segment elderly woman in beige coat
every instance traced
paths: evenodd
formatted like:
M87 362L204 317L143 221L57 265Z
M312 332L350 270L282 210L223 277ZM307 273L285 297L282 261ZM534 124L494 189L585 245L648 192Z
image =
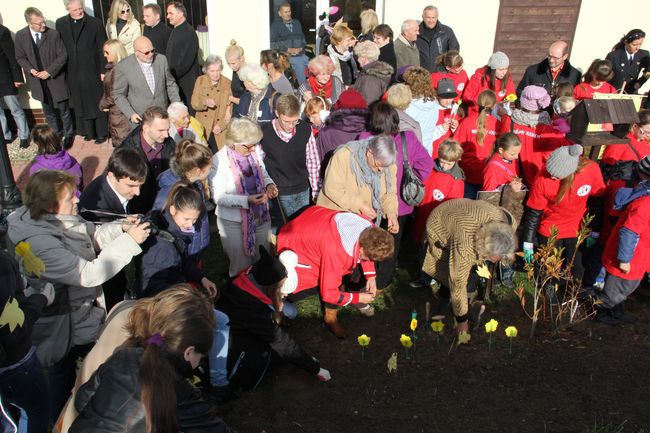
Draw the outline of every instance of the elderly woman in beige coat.
M231 80L222 75L223 61L219 56L209 55L206 60L203 68L205 73L197 78L191 99L192 108L196 111L195 116L205 129L208 143L214 153L223 147L224 132L232 116L232 104L229 99L232 97Z
M134 47L133 43L137 37L142 36L140 23L135 18L130 4L125 0L114 0L110 7L109 16L107 21L106 30L109 39L118 39L124 46L128 55L134 54Z
M454 199L441 204L432 211L426 223L426 238L427 248L422 271L439 282L441 286L439 293L441 300L438 310L446 309L450 301L457 323L457 331L468 332L468 287L471 274L476 266L485 265L485 262L513 262L516 243L516 222L512 215L505 209L480 200Z
M378 135L364 140L354 141L339 146L333 155L326 170L322 188L317 200L318 205L331 209L358 213L379 224L382 218L387 218L388 232L395 233L399 231L398 218L398 208L395 161L396 157L396 150L393 138L386 135Z

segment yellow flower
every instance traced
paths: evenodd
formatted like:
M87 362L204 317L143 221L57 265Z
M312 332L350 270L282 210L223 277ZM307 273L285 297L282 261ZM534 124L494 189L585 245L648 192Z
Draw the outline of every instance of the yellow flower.
M518 332L517 328L513 326L510 326L506 328L505 331L506 336L512 338L517 337L518 333Z
M517 98L516 94L509 94L503 99L508 102L513 102L517 100Z
M369 337L365 334L363 334L357 337L357 339L360 346L365 347L369 345L371 340L371 337Z
M45 266L42 260L35 255L33 253L29 242L21 241L16 245L15 250L16 254L22 258L22 265L24 270L27 274L34 275L40 278L41 273L45 271Z
M400 341L403 346L408 349L408 348L412 347L413 343L411 337L404 334L402 334L400 338Z
M417 319L412 319L410 323L410 329L413 331L415 331L418 325Z
M496 332L498 325L498 321L494 320L496 319L491 319L490 321L485 324L485 332L488 333Z
M458 335L458 345L463 344L468 344L471 339L471 335L469 333L465 332L460 332Z
M431 323L431 328L434 332L439 333L443 330L445 325L444 324L442 321L439 320Z
M491 274L488 267L484 264L480 264L482 265L477 266L476 272L480 277L488 279L491 278Z

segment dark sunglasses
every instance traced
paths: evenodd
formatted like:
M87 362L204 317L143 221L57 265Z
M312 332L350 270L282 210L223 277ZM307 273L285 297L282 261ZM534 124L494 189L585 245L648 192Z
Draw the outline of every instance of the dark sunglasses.
M121 14L125 14L130 13L130 9L125 9L127 10L123 10L122 9Z

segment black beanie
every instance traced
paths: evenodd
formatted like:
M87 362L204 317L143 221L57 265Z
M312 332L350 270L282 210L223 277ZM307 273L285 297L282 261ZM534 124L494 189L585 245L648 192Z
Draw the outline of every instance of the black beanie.
M252 265L251 273L257 283L264 286L270 286L279 282L287 276L287 270L277 257L270 254L263 246L259 246L260 259Z

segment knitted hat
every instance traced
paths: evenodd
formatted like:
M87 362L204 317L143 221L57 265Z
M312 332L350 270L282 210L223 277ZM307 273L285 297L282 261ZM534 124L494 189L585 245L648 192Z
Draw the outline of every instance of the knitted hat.
M362 95L357 91L353 89L348 89L341 93L337 101L333 107L334 110L343 109L367 109L368 105Z
M403 83L405 82L404 77L405 72L410 68L415 66L413 65L405 65L400 67L399 67L396 72L396 78L398 83Z
M533 111L537 111L545 108L549 106L551 101L550 95L547 92L543 87L533 85L529 85L524 88L521 94L520 99L520 106L525 109Z
M459 95L456 92L455 86L452 80L448 78L443 78L438 81L436 90L439 98L448 99L455 98Z
M650 156L645 156L639 163L637 169L639 173L644 175L650 177Z
M270 286L279 282L287 276L287 272L284 266L278 258L268 253L268 252L263 246L259 246L260 259L252 265L251 273L257 283L264 286Z
M503 68L507 68L509 65L509 57L504 53L499 51L494 53L489 57L488 66L493 70Z
M577 169L580 157L583 151L583 147L578 144L568 146L564 146L557 149L551 154L546 162L546 168L549 174L554 178L563 179L574 173Z

